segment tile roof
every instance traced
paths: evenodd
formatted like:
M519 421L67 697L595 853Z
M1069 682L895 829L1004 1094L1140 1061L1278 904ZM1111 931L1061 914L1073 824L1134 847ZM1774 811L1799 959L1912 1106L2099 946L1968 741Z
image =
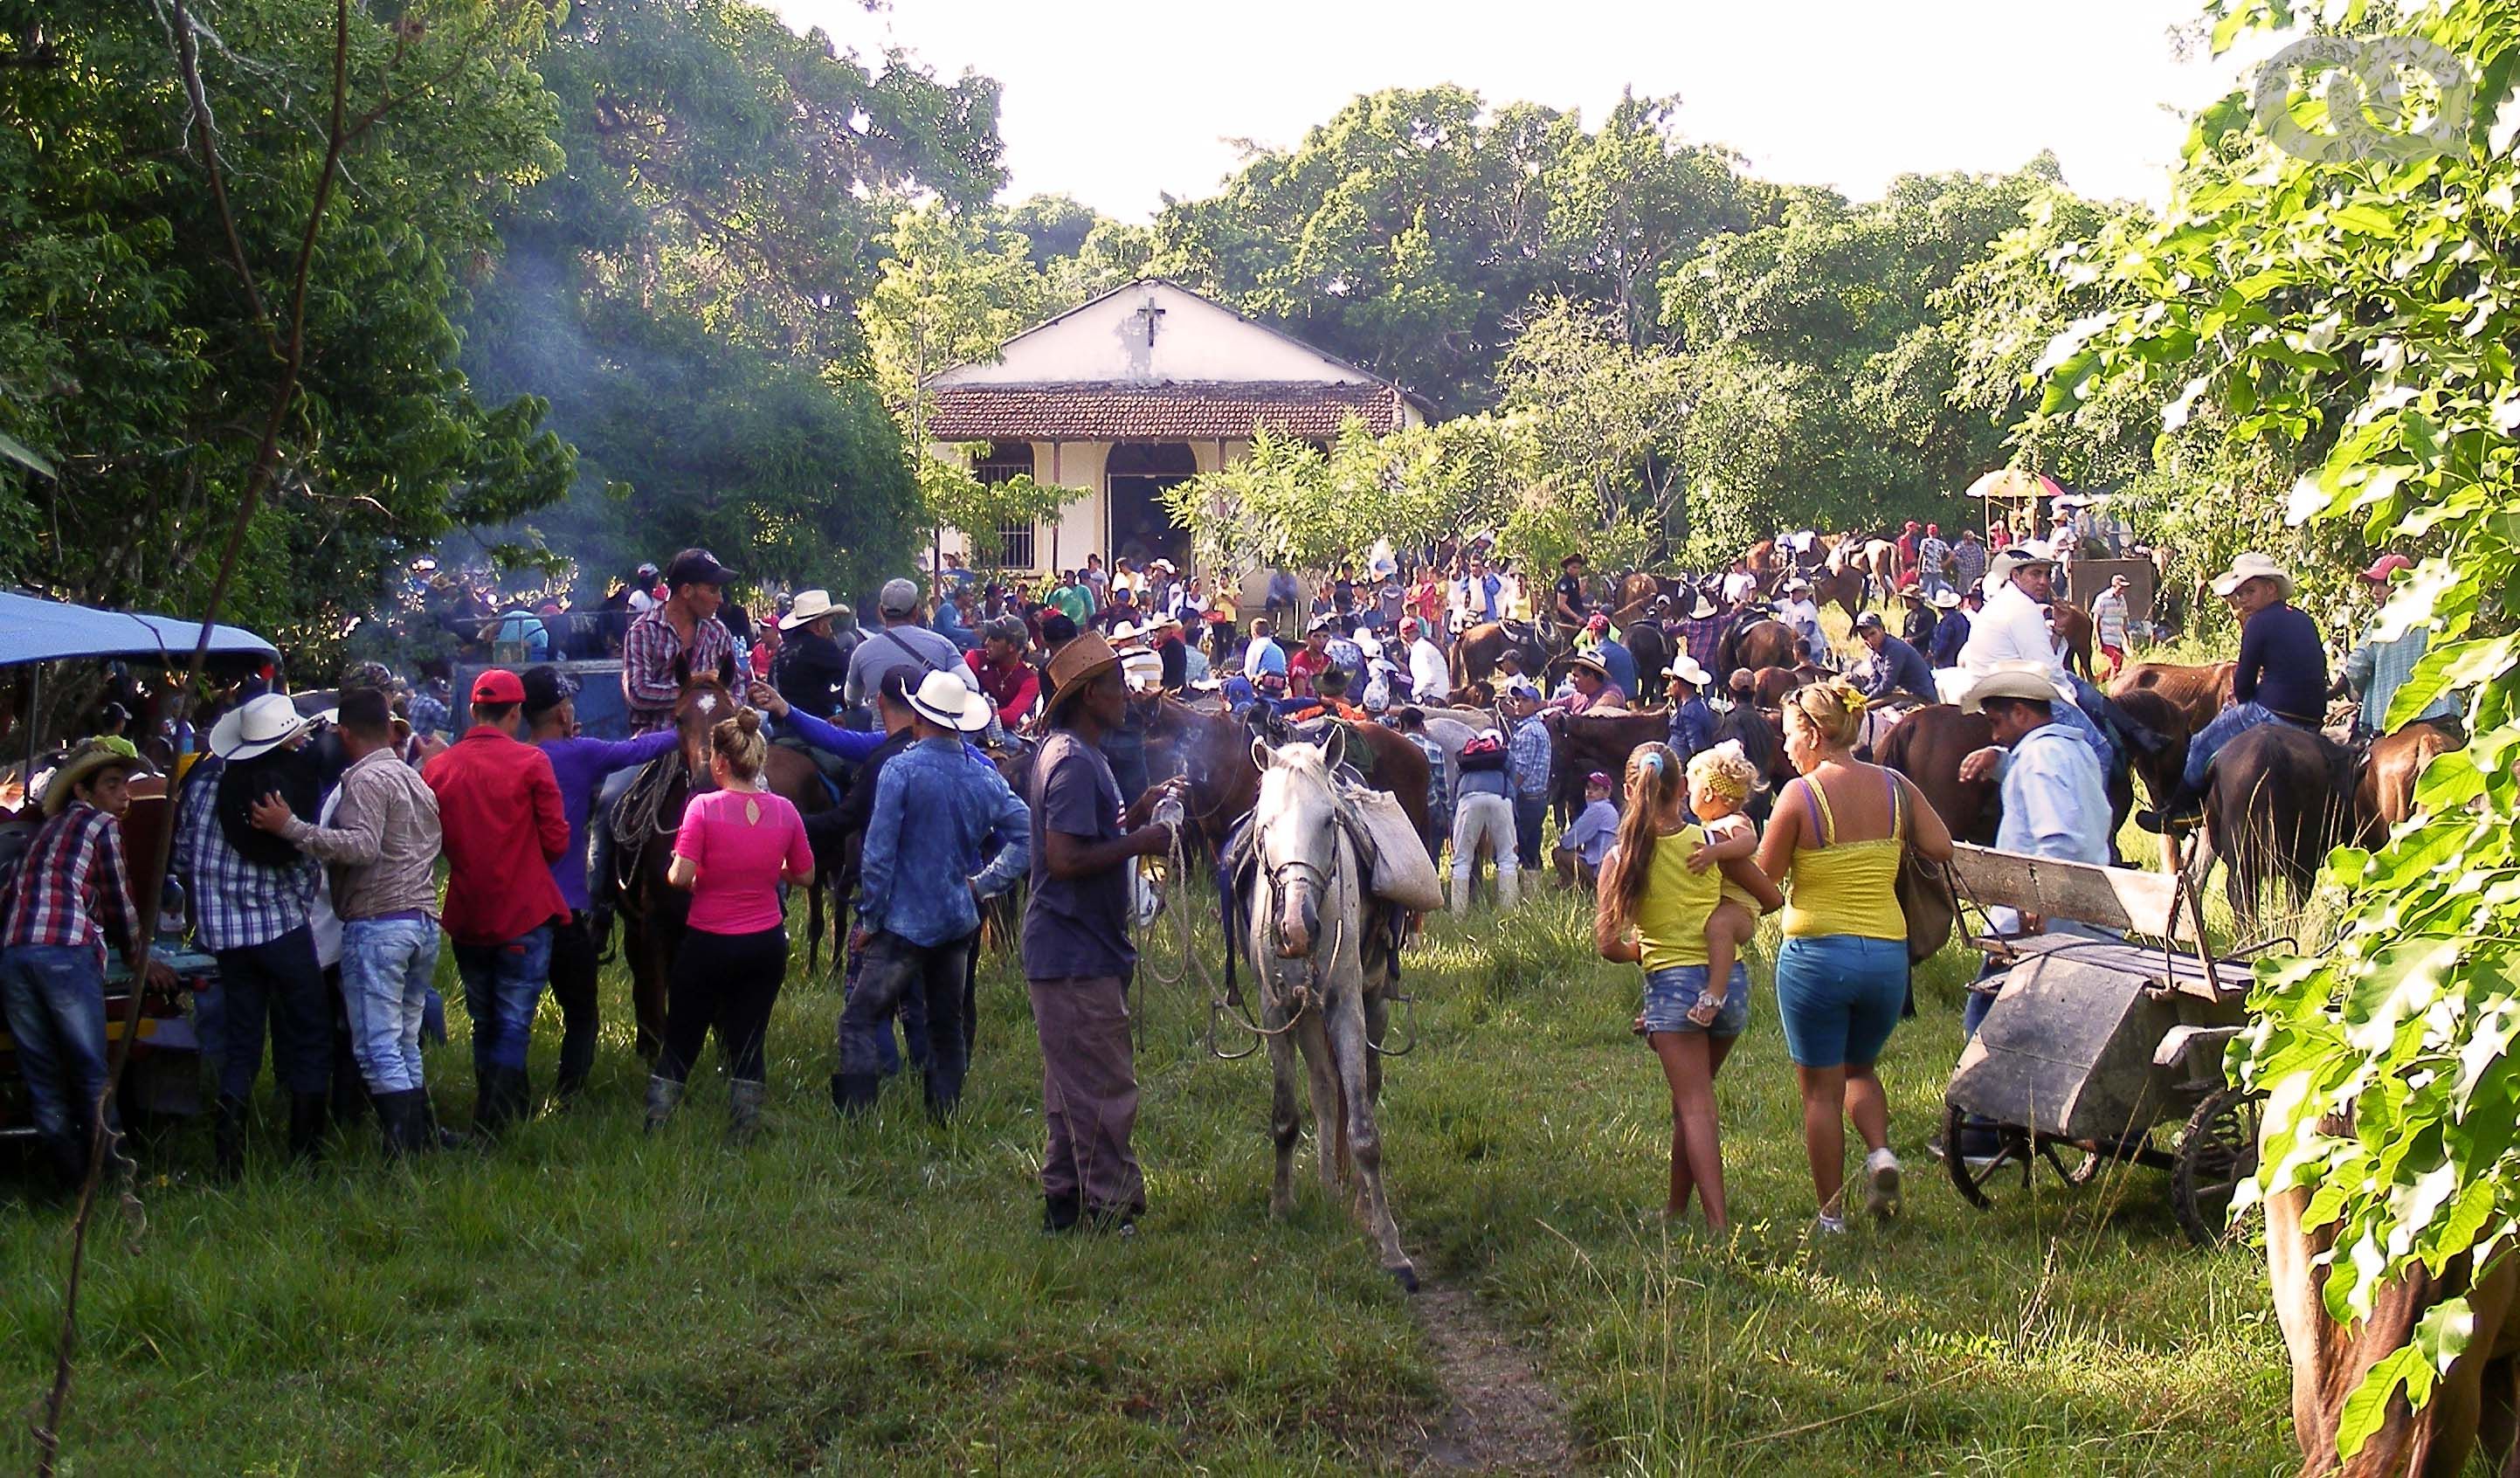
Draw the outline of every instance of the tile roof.
M1385 383L1256 382L1181 382L1140 385L1113 383L937 386L928 433L941 442L1002 437L1074 440L1245 438L1263 424L1284 434L1311 437L1334 436L1347 417L1356 416L1376 435L1392 430L1402 422L1401 393Z

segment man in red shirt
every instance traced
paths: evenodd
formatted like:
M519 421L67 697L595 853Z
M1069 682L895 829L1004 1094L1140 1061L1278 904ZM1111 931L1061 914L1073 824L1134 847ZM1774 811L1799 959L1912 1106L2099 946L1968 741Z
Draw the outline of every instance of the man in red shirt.
M551 761L540 749L518 740L524 687L516 673L494 668L477 678L471 694L472 727L454 744L428 762L422 777L436 797L450 877L440 920L450 938L473 1027L477 1130L490 1137L529 1111L526 1062L532 1022L548 977L554 926L572 917L549 867L568 849L569 828Z
M982 693L989 697L1005 730L1014 731L1028 718L1040 695L1038 674L1025 657L1025 630L1019 618L1002 615L983 624L981 646L964 656Z
M1288 680L1291 693L1298 696L1308 696L1314 694L1314 678L1333 664L1327 647L1330 637L1331 620L1328 615L1315 617L1306 635L1306 645L1291 655L1288 661Z

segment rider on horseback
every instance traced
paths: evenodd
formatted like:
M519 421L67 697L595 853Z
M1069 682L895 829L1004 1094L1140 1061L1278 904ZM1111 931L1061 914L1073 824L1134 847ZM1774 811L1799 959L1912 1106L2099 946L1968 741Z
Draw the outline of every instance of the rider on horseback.
M2240 648L2232 682L2232 701L2191 739L2182 781L2155 810L2138 814L2138 825L2151 831L2192 827L2198 819L2203 790L2214 756L2238 734L2267 723L2282 723L2317 734L2320 726L2328 684L2325 654L2316 621L2287 603L2294 587L2290 575L2264 554L2242 553L2211 586L2243 621Z
M2048 673L2057 696L2066 700L2056 713L2057 720L2075 728L2094 749L2106 775L2120 762L2119 743L2102 731L2105 723L2123 739L2148 747L2162 743L2161 737L2132 720L2098 690L2074 678L2067 670L2052 633L2048 611L2056 560L2044 547L2027 543L2007 548L1990 566L1985 604L1972 622L1957 664L1973 678L1983 678L2002 662L2034 661Z

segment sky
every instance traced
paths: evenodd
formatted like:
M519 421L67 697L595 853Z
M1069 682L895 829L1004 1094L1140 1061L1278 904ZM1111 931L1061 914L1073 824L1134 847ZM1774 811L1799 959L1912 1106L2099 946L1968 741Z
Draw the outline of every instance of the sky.
M1810 0L1795 6L1675 0L1273 0L1243 7L1148 0L898 0L875 15L849 0L769 0L794 27L820 26L870 60L898 45L949 77L968 67L1001 81L1010 198L1062 192L1113 217L1148 220L1163 199L1207 196L1238 163L1238 138L1288 149L1358 92L1458 82L1496 104L1524 99L1600 118L1628 84L1641 95L1678 95L1683 135L1739 150L1759 176L1874 198L1900 172L2009 170L2048 148L2079 194L2160 202L2185 127L2168 107L2198 108L2229 86L2230 65L2177 59L2170 33L2200 16L2200 0Z

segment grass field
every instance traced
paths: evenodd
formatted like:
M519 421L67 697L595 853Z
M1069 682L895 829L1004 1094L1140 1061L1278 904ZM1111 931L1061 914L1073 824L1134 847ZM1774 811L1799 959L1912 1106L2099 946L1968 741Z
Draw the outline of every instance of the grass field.
M1911 1180L1904 1221L1815 1246L1794 1093L1762 969L1751 1029L1720 1083L1736 1236L1719 1245L1659 1222L1669 1118L1657 1067L1628 1031L1637 976L1590 959L1575 905L1552 897L1505 919L1437 920L1412 967L1419 1046L1387 1065L1384 1126L1393 1201L1430 1294L1405 1297L1307 1171L1297 1217L1267 1220L1266 1065L1209 1059L1192 988L1144 984L1141 1143L1152 1205L1135 1240L1047 1239L1037 1231L1038 1064L1023 998L1007 960L989 962L970 1097L951 1127L932 1127L898 1081L873 1121L841 1123L825 1097L837 991L795 970L773 1028L773 1135L743 1153L722 1147L723 1084L709 1058L679 1122L643 1138L620 981L608 979L608 1037L591 1102L524 1129L499 1149L389 1167L361 1139L315 1172L277 1164L275 1124L243 1185L205 1187L206 1131L193 1128L151 1150L144 1235L108 1220L91 1263L78 1391L63 1436L71 1473L1390 1472L1481 1458L1429 1437L1455 1401L1424 1325L1430 1298L1455 1298L1508 1334L1556 1397L1583 1467L1643 1473L2266 1473L2289 1469L2282 1351L2253 1258L2185 1244L2153 1171L2074 1192L2048 1177L1984 1215L1963 1205L1922 1151L1958 1044L1958 986L1972 960L1950 952L1919 976L1922 1017L1900 1030L1881 1065ZM59 1202L0 1207L0 1369L23 1411L48 1379L68 1239ZM459 1010L456 1041L431 1058L437 1099L461 1123L471 1091ZM535 1079L547 1084L557 1022L545 1008Z

